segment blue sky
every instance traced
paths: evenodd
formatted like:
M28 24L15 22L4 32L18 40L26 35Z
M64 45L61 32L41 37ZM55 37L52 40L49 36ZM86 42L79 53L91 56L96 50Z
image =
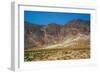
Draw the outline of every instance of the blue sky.
M61 25L65 24L74 19L81 19L86 20L90 20L90 14L76 13L68 13L54 12L46 12L32 11L24 11L24 21L26 21L32 23L43 25L46 25L50 23L54 23L61 24Z

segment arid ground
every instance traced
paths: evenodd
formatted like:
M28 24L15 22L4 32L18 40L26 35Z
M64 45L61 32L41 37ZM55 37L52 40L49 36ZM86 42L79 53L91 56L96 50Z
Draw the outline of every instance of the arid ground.
M86 59L90 58L90 49L88 48L79 48L75 49L69 48L71 49L62 48L60 49L39 49L33 50L35 49L31 50L33 49L25 50L24 55L25 55L24 60L27 61L39 61L42 60L40 61L54 60L64 60L77 59Z

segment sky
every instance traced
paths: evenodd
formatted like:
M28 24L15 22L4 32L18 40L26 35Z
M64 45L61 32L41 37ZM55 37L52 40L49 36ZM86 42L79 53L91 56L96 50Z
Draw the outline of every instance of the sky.
M48 12L34 11L24 11L24 21L25 21L36 24L42 25L46 25L50 23L54 23L58 24L63 25L67 23L72 20L76 19L89 20L90 20L90 14L76 13L69 13L55 12Z

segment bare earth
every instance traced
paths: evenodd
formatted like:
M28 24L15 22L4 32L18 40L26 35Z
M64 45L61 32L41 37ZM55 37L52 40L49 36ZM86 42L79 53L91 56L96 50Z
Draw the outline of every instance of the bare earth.
M90 58L90 48L73 48L75 49L71 48L60 48L54 49L56 48L52 49L54 48L50 49L33 49L25 50L24 53L24 61L27 61L25 62L30 61L40 61L55 60L63 60L78 59L86 59Z

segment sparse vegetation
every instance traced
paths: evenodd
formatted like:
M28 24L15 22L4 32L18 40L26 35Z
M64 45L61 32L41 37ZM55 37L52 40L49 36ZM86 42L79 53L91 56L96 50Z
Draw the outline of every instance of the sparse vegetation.
M71 48L63 48L57 49L59 48L55 49L56 48L52 49L32 49L28 50L30 49L24 51L24 61L41 61L54 60L64 60L77 59L85 59L90 58L90 48L73 48L75 49Z

